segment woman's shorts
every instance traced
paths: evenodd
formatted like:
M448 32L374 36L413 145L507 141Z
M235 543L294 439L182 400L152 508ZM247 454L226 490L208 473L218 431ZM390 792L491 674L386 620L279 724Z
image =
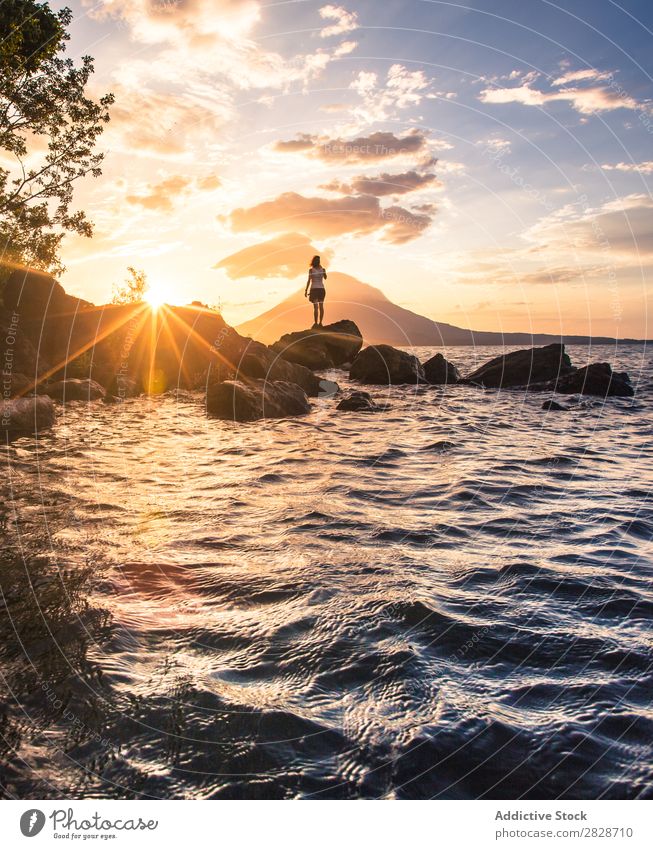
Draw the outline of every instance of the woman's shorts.
M324 302L326 294L325 289L316 288L309 291L309 299L311 303L320 303Z

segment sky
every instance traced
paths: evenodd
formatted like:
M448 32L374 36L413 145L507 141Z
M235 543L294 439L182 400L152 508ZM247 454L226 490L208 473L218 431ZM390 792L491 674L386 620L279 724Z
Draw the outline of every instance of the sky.
M653 49L653 6L647 2L470 0L470 5L430 0L327 2L232 0L68 0L74 14L68 53L95 57L92 94L115 93L112 119L98 145L107 153L101 178L88 178L76 188L75 202L95 223L94 237L66 236L62 250L67 290L97 303L106 302L130 265L145 271L152 286L170 303L203 302L221 307L228 322L236 324L268 309L303 284L312 253L320 253L326 266L379 287L394 302L432 318L475 329L653 337L648 283L653 265Z

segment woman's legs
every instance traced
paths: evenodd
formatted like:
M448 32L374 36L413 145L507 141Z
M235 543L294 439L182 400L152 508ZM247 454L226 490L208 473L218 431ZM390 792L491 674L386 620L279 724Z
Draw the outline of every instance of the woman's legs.
M314 315L314 325L317 325L318 321L318 303L314 301L313 305Z
M319 323L320 327L323 323L324 313L324 302L322 301L320 302L319 303Z

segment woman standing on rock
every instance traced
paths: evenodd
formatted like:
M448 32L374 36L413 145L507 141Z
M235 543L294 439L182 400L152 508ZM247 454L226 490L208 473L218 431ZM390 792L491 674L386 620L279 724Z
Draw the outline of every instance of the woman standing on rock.
M314 315L314 321L313 328L322 326L324 317L325 281L327 277L327 272L321 265L320 256L313 257L308 273L308 277L305 290L305 298L307 295L313 305ZM319 323L318 320L318 307L319 309Z

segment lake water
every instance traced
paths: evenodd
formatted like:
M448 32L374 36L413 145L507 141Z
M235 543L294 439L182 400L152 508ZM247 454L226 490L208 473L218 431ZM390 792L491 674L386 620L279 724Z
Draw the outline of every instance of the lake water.
M543 412L545 395L461 387L371 388L386 410L372 415L336 412L334 399L315 399L310 416L240 425L206 418L200 392L129 400L115 406L70 404L51 432L4 446L1 490L7 543L2 552L2 786L7 797L224 798L653 798L652 620L653 610L652 356L644 346L593 349L591 357L629 372L637 391L635 399L566 398L570 412ZM499 352L494 348L453 348L446 355L466 371ZM569 348L575 365L588 361L587 350ZM346 389L344 372L330 373Z

